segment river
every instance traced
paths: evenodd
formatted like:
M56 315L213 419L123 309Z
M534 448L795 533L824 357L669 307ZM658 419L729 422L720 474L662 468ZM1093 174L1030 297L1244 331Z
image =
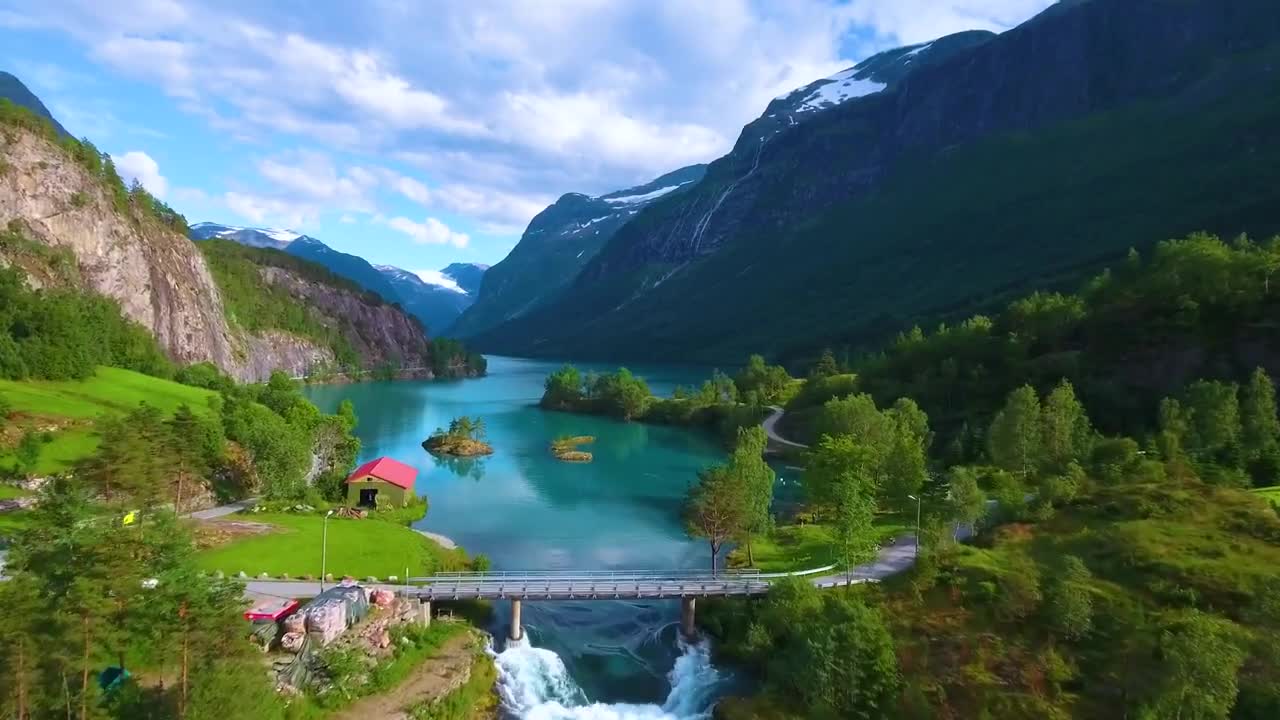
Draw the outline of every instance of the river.
M686 430L546 411L536 407L545 379L560 363L490 356L488 377L461 381L403 381L308 387L306 393L321 409L331 413L344 398L352 401L360 421L356 431L362 442L361 460L386 455L419 468L416 492L429 498L430 510L418 527L448 536L471 553L485 553L496 570L569 569L666 569L707 567L708 547L685 536L680 520L681 500L698 469L725 457L714 438ZM527 642L498 648L499 691L506 716L536 720L567 718L632 719L686 719L706 717L712 704L733 681L711 665L706 644L686 645L677 638L678 602L527 602L523 606ZM447 461L430 456L419 445L431 432L461 414L483 418L494 454L484 459ZM656 394L669 394L676 384L697 385L711 374L706 368L634 367ZM551 457L547 444L560 435L594 435L593 463L564 463ZM498 601L492 633L499 643L504 639L508 605ZM579 364L584 371L613 369Z

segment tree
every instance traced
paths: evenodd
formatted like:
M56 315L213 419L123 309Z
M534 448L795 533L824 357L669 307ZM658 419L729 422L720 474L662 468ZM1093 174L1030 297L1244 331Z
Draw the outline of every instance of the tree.
M1040 464L1043 453L1040 402L1033 388L1026 384L1010 393L1003 409L998 412L991 424L988 434L988 448L991 458L995 464L1024 478L1028 477Z
M747 364L733 380L739 394L745 394L755 390L762 401L772 403L778 401L786 391L791 382L791 378L783 367L776 365L768 365L761 355L750 355Z
M1078 640L1086 636L1092 627L1093 603L1090 585L1092 575L1079 557L1068 555L1061 558L1061 566L1049 586L1046 596L1046 609L1050 624L1054 631L1066 639Z
M774 583L749 634L753 636L752 653L770 690L797 703L795 715L803 717L830 718L892 718L901 681L892 637L880 613L855 593L823 593L800 578L790 578Z
M41 446L39 433L29 430L23 433L15 452L19 472L24 475L34 474L39 461Z
M1235 703L1238 689L1238 674L1247 656L1237 630L1226 621L1193 611L1185 619L1172 623L1162 631L1158 646L1159 669L1148 708L1152 717L1192 720L1226 720Z
M717 571L717 558L724 543L742 532L748 512L745 488L732 474L727 466L715 466L699 471L697 484L691 486L687 495L684 514L686 529L691 536L704 538L708 542L711 554L711 566L713 574Z
M174 506L175 512L181 513L184 501L195 484L204 480L209 475L211 454L216 453L221 454L223 441L220 425L216 426L195 415L189 406L182 404L166 424L168 429L163 445L168 459L172 462L175 479Z
M600 375L595 382L592 393L605 412L628 421L644 414L652 397L650 390L644 380L635 376L626 368L620 368L616 373Z
M1091 449L1093 431L1083 405L1077 400L1073 387L1068 381L1064 380L1047 396L1042 409L1042 445L1046 467L1051 472L1059 472L1069 463L1087 458Z
M1241 415L1237 388L1234 384L1202 380L1191 384L1186 391L1186 404L1190 420L1190 439L1189 448L1198 458L1205 459L1229 450L1234 446L1239 446L1242 434Z
M1269 376L1260 367L1253 372L1248 384L1244 389L1241 407L1242 441L1244 451L1249 460L1258 460L1276 453L1280 440L1280 420L1277 416L1277 408L1275 388Z
M544 393L539 404L545 408L563 410L567 410L576 406L583 398L583 377L577 368L572 365L567 364L548 376L544 384Z
M971 526L976 533L978 525L987 513L987 497L979 485L976 473L969 468L958 466L951 469L949 477L949 489L948 500L952 515L957 523Z
M811 370L810 375L811 378L824 378L839 374L840 370L839 366L831 349L826 347L823 351L820 357Z
M850 436L824 436L816 448L809 452L803 480L806 492L823 518L830 522L847 569L874 557L877 539L873 524L876 507L877 485L875 475L879 462L873 451Z
M772 517L770 512L776 475L763 458L767 437L760 425L738 428L735 447L730 457L728 468L735 480L742 485L745 498L745 513L740 531L739 541L746 546L749 564L754 565L753 538L768 532L772 524Z

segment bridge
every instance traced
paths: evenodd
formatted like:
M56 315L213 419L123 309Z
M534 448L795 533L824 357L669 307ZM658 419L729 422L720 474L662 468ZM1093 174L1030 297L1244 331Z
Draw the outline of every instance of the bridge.
M791 573L764 573L757 570L721 570L715 573L695 570L609 571L548 571L452 572L408 578L402 583L380 584L376 586L419 600L422 622L430 623L433 602L472 599L508 600L511 604L511 622L508 636L515 641L522 638L521 612L523 601L655 599L679 599L681 603L681 630L688 638L696 635L695 614L697 597L756 597L766 595L772 583L786 577L802 577L815 586L824 588L878 581L910 567L917 555L913 535L905 535L882 547L875 561L854 568L846 573L829 566ZM321 589L316 582L252 580L245 584L249 594L293 598L313 596ZM958 535L968 536L967 529Z
M454 572L410 578L399 592L411 597L417 597L423 606L424 619L430 617L430 603L435 600L502 599L511 601L511 616L509 639L522 639L521 612L523 600L681 599L681 629L688 637L695 635L695 604L698 597L758 596L767 594L772 581L789 576L816 576L834 570L834 565L796 573L765 574L757 570L724 570L714 573L686 570L662 571L534 571L512 572Z

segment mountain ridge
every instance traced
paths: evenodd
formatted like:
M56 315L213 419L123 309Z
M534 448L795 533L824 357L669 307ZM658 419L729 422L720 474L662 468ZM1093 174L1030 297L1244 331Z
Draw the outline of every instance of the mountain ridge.
M1006 293L1068 282L1137 246L1203 229L1229 236L1244 231L1265 235L1278 230L1272 164L1280 149L1261 128L1280 115L1274 96L1257 89L1274 86L1280 9L1263 1L1097 0L1055 5L1017 28L995 37L961 34L949 55L911 68L884 89L835 105L766 137L745 128L733 152L714 162L694 191L656 201L622 227L554 303L474 336L479 348L508 354L650 361L677 354L705 362L728 362L755 350L786 358L830 345L862 346L916 324L965 315ZM1195 183L1189 169L1251 190L1241 193Z
M487 270L475 303L463 313L451 331L459 337L476 335L512 318L518 317L549 301L570 284L577 274L630 218L658 200L686 192L701 181L707 165L692 165L662 175L642 184L596 196L573 192L563 195L533 218L517 244L504 259Z

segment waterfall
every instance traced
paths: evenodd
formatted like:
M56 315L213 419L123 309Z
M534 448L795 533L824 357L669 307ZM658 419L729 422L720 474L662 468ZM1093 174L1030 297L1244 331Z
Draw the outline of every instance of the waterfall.
M696 257L701 245L703 236L713 216L727 197L735 190L738 184L750 177L755 173L759 165L763 148L769 138L762 138L756 152L752 166L747 173L730 184L720 195L712 206L702 217L696 225L691 240L693 251L692 255Z
M672 688L663 704L589 703L584 692L571 677L562 659L552 651L530 645L526 636L525 640L509 642L503 652L494 656L498 679L497 688L504 714L522 720L703 720L708 719L723 677L710 663L710 650L707 642L689 643L680 640L681 653L668 676Z

